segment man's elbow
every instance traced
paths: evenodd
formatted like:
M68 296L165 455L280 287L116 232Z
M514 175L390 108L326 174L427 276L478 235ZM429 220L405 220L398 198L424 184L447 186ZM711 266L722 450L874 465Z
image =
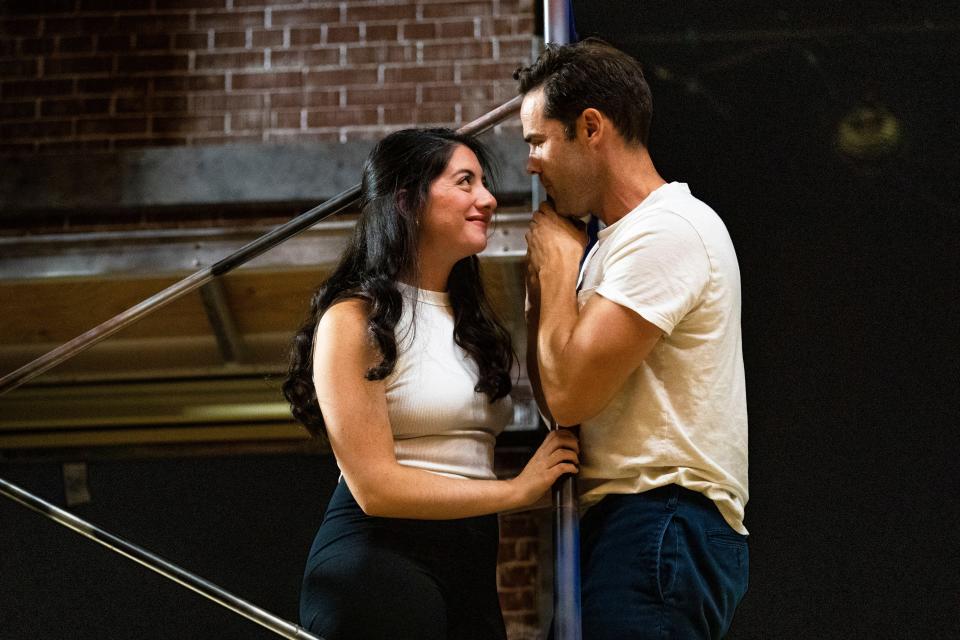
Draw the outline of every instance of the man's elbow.
M548 397L548 407L553 418L559 426L572 426L577 425L595 416L600 410L595 410L575 394L569 393L556 393Z

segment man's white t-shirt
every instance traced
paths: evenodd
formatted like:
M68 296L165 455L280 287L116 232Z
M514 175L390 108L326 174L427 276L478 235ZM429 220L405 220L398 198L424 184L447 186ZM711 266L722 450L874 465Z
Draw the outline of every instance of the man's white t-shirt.
M686 184L670 183L659 187L623 218L599 232L598 241L586 259L580 276L579 307L596 294L636 312L664 333L641 366L630 375L605 409L582 425L580 485L585 506L610 493L638 493L672 483L699 492L713 500L731 528L745 535L744 508L748 499L747 416L741 337L741 289L737 258L725 225L712 209L691 195Z

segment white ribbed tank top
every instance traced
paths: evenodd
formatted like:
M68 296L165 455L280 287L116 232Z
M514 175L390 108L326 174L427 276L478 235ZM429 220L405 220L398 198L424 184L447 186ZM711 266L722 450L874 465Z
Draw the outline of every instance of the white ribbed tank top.
M487 395L473 391L479 377L477 365L454 341L454 317L447 293L429 291L398 283L404 302L402 314L395 331L398 348L398 357L394 371L385 379L387 408L394 439L396 458L400 464L452 476L481 479L494 479L493 460L495 438L512 419L512 403L509 396L491 404Z

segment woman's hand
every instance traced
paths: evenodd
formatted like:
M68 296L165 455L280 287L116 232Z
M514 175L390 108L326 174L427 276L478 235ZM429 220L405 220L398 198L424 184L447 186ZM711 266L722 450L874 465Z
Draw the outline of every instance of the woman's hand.
M535 502L546 493L561 475L578 473L579 467L579 440L572 430L560 428L549 432L544 440L519 475L509 481L515 484L521 495L521 506L527 506Z

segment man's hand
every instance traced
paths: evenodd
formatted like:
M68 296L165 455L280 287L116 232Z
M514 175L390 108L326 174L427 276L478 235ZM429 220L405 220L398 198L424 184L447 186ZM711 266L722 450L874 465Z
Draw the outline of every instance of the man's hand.
M534 212L527 235L528 284L538 284L540 270L559 270L570 268L570 264L578 266L587 242L586 228L579 220L559 216L551 204L545 201L540 204L538 210Z

